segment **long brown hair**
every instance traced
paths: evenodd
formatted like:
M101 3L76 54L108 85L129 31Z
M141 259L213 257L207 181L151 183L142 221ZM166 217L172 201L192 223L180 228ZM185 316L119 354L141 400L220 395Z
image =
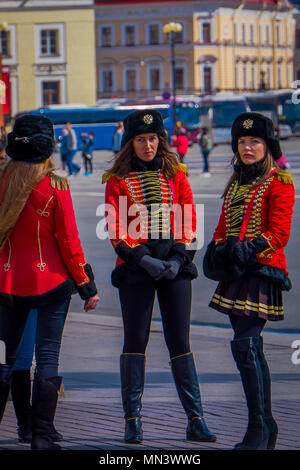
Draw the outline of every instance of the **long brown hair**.
M134 154L133 141L132 137L125 145L116 155L112 160L113 164L112 167L105 173L112 174L119 178L124 178L131 170L131 160ZM157 151L157 155L162 157L162 170L164 175L167 179L171 179L175 177L180 166L176 153L172 151L167 141L162 137L158 134L159 143Z
M0 171L0 252L1 252L15 225L24 207L31 192L38 183L49 173L55 168L51 156L43 162L37 163L10 160Z
M272 156L269 150L270 149L266 149L266 154L263 163L263 172L260 178L253 184L253 188L257 187L258 186L269 176L272 169L273 168L278 166ZM234 170L234 171L227 183L224 191L221 197L224 198L233 182L237 181L239 177L239 176L236 170ZM233 157L231 161L231 165L233 166L242 162L239 154L238 151Z

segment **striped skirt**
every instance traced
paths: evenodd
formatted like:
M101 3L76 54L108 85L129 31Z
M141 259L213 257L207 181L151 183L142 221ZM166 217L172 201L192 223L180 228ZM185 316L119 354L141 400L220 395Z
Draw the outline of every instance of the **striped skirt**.
M228 314L243 315L274 321L283 320L284 316L282 291L278 284L265 279L249 275L246 275L236 281L221 281L218 285L214 294L209 304L210 307L222 313Z

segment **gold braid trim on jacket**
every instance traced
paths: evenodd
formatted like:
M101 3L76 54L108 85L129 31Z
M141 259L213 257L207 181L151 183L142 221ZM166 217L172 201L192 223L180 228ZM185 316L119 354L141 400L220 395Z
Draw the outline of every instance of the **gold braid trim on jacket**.
M280 181L284 184L293 184L293 179L291 175L285 170L279 169L275 174Z
M67 177L67 173L63 170L58 169L51 172L49 176L50 176L50 181L51 185L54 189L57 188L58 190L62 190L64 191L68 189L69 187L69 182Z

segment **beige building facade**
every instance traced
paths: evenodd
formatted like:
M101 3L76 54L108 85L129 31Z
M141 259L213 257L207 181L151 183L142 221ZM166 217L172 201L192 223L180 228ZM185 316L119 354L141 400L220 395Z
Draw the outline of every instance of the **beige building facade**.
M163 32L163 26L171 21L182 24L182 32L175 35L175 76L177 93L186 94L204 94L219 91L250 92L264 87L268 89L290 88L294 75L295 22L293 15L293 9L288 2L260 1L255 0L243 1L131 1L107 1L95 0L96 38L97 93L98 99L116 96L130 98L156 95L172 91L172 81L170 43L168 35Z
M24 111L51 104L83 103L89 105L94 105L96 100L96 87L94 17L94 0L11 0L0 2L0 22L8 26L0 32L0 48L3 70L9 73L11 110L11 117L18 112Z

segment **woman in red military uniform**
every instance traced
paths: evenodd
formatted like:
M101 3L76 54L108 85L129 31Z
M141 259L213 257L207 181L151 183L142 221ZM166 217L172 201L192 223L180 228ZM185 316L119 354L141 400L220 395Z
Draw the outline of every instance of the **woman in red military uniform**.
M234 331L234 337L231 343L232 354L239 370L246 397L249 414L248 428L242 442L236 445L235 449L275 449L278 428L271 411L271 383L268 365L263 350L263 340L261 333L267 321L283 320L284 315L282 297L282 290L290 290L291 282L288 276L284 248L289 240L295 194L292 178L287 172L277 168L276 161L281 155L280 145L274 134L274 128L271 120L257 113L242 113L235 121L232 128L232 140L234 172L225 189L221 216L206 255L211 249L211 264L204 258L204 273L207 273L207 266L218 266L216 277L220 280L209 306L228 315Z
M99 301L91 267L86 262L79 238L67 179L55 171L51 157L54 147L54 133L52 121L42 116L24 115L16 120L13 131L8 136L7 154L12 159L1 169L0 180L0 340L6 344L6 362L0 365L0 420L3 415L9 391L12 371L28 315L32 308L36 308L38 312L36 343L36 360L37 366L33 388L32 407L32 435L31 448L55 450L61 448L49 438L62 378L58 376L58 358L63 329L72 293L77 291L85 303L85 310L94 309Z
M189 336L191 301L191 280L197 276L196 266L192 263L195 253L193 245L196 235L196 219L192 193L186 174L185 166L179 163L176 156L170 149L167 143L162 118L159 112L150 110L133 112L124 121L125 131L123 137L121 150L116 156L112 168L105 174L107 223L110 238L118 256L115 269L112 273L112 284L118 288L124 326L124 337L123 352L120 358L122 399L125 415L125 442L140 443L143 438L141 418L141 399L144 388L145 362L145 353L149 337L154 298L157 293L161 312L165 338L170 355L172 372L179 396L188 418L187 439L199 441L215 441L216 437L209 431L204 421L197 375L189 341Z

